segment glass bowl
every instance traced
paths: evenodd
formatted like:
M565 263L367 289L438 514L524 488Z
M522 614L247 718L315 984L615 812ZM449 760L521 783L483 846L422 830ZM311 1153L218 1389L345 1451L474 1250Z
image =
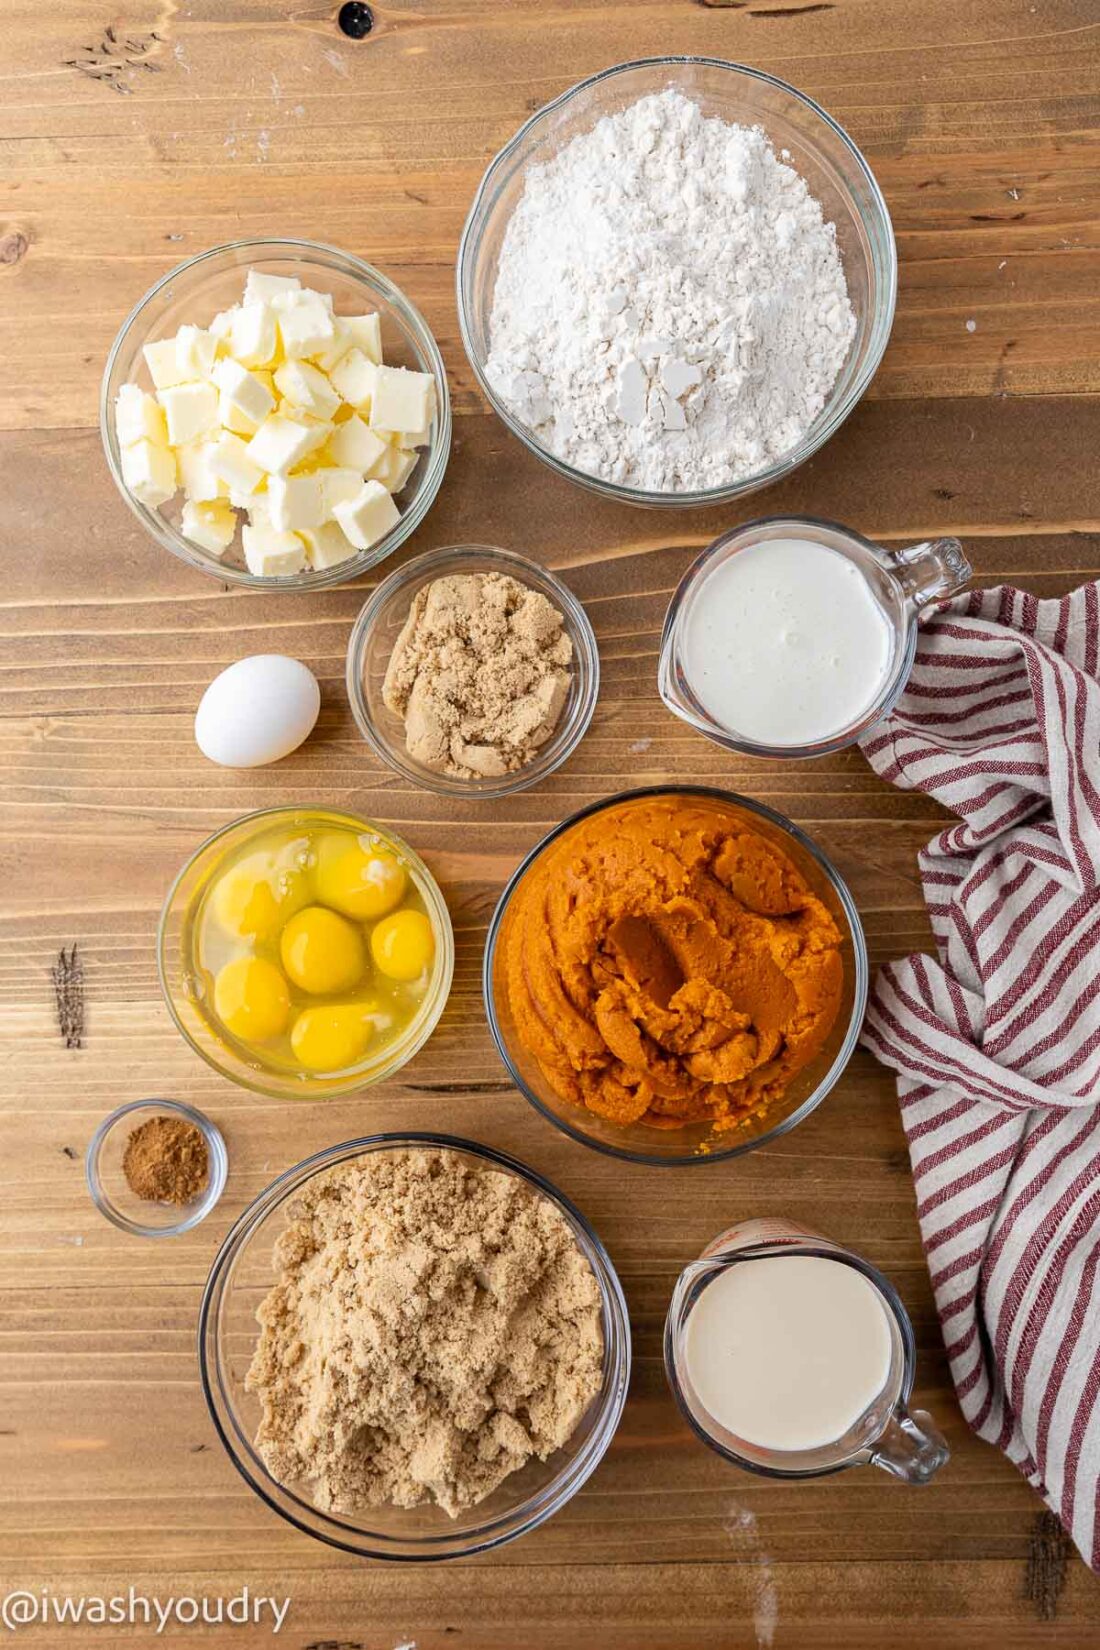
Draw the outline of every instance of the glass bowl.
M462 545L430 551L389 575L366 602L351 633L347 659L347 691L357 726L375 753L401 776L438 795L484 799L499 797L531 787L561 766L577 747L591 721L599 689L599 656L593 629L581 604L562 582L537 564L511 552L483 545ZM439 774L413 759L406 748L404 720L383 704L382 688L387 665L417 591L440 576L476 572L508 574L545 595L561 612L574 650L569 694L555 730L529 765L500 777L471 780Z
M451 444L451 412L445 368L438 346L421 314L386 276L364 261L330 246L306 240L255 238L217 246L177 266L153 286L125 320L109 352L100 392L100 429L108 466L122 497L155 540L178 558L226 583L262 590L291 591L325 587L347 582L387 557L415 531L432 505L446 470ZM144 344L172 335L183 324L209 325L215 314L240 300L246 272L250 267L268 274L299 276L304 286L331 293L338 315L377 311L381 318L383 350L387 363L431 374L436 386L436 409L429 446L423 450L407 485L396 497L402 518L380 542L331 568L278 577L260 577L243 565L239 533L224 560L186 539L178 529L182 493L162 509L152 509L135 498L123 480L113 409L119 388L129 381L153 388L141 350Z
M454 939L449 913L439 886L419 856L391 829L368 819L316 806L283 806L250 813L215 832L187 860L173 882L162 909L157 938L159 980L169 1012L185 1040L215 1070L245 1088L279 1099L324 1099L364 1089L401 1069L427 1041L442 1014L450 989L454 964ZM428 911L436 943L431 978L420 1007L401 1038L387 1045L353 1069L330 1076L265 1067L247 1049L217 1036L202 1011L188 947L188 918L215 871L224 863L225 856L282 821L307 827L336 826L381 836L398 852Z
M198 1110L179 1102L158 1099L137 1100L118 1107L98 1126L89 1144L84 1161L89 1192L99 1211L118 1228L134 1236L157 1238L177 1236L196 1227L210 1213L220 1199L226 1183L228 1159L223 1137L217 1127ZM165 1114L196 1126L206 1141L209 1167L206 1187L185 1205L149 1201L137 1196L130 1188L123 1171L123 1159L131 1133L145 1123Z
M765 72L712 57L663 57L620 64L580 82L533 115L488 166L466 221L458 254L457 297L462 341L484 395L510 430L541 460L572 482L619 501L647 507L707 506L728 502L779 480L805 461L840 427L867 389L884 352L893 321L897 280L896 246L887 206L866 159L841 127L810 98ZM858 330L828 401L801 441L778 461L754 475L720 487L694 492L658 493L622 485L577 469L556 456L511 412L488 381L489 327L500 250L509 220L524 188L526 167L547 162L574 137L641 98L672 87L693 98L707 115L764 128L775 150L789 150L790 162L822 205L825 220L834 223Z
M625 1404L631 1361L629 1318L621 1287L606 1251L589 1223L555 1187L517 1160L474 1142L435 1133L380 1134L329 1147L278 1177L247 1209L229 1233L214 1262L199 1313L199 1355L202 1384L213 1421L233 1463L259 1497L296 1528L332 1546L366 1557L428 1562L489 1551L537 1527L573 1497L595 1469L611 1442ZM338 1163L372 1152L418 1146L448 1149L529 1184L558 1207L592 1269L601 1294L604 1359L602 1388L566 1445L545 1463L535 1460L505 1480L488 1499L452 1518L432 1504L406 1510L390 1506L365 1510L357 1517L323 1511L272 1477L252 1443L260 1416L260 1403L243 1385L257 1337L255 1311L273 1282L272 1249L283 1228L286 1205L306 1182Z
M849 890L826 856L803 831L778 812L738 794L708 787L670 784L622 792L577 812L549 832L522 861L503 891L490 924L483 964L483 994L490 1031L511 1079L536 1110L561 1131L585 1145L626 1161L662 1166L704 1164L739 1157L782 1136L805 1119L818 1106L838 1080L855 1048L866 1004L869 977L866 946L858 912ZM665 1130L641 1123L615 1124L561 1098L549 1085L536 1060L517 1035L497 961L499 943L509 919L509 903L528 873L559 838L592 815L642 799L663 797L707 798L729 809L732 820L775 844L798 866L814 893L826 903L843 937L846 964L841 1008L828 1039L818 1056L794 1076L784 1095L764 1113L717 1133L708 1120Z

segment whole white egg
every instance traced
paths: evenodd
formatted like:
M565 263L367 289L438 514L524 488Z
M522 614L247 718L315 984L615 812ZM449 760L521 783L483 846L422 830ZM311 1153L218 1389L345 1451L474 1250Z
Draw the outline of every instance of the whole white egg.
M233 768L251 768L275 762L290 754L309 736L319 718L320 694L314 674L298 660L282 655L257 655L244 658L226 668L206 687L195 717L195 737L201 751L214 763Z

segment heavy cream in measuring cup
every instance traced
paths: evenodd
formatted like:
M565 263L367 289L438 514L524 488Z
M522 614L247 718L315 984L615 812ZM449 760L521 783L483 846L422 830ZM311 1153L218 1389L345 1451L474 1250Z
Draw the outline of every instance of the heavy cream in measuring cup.
M687 616L683 660L692 691L709 716L730 733L767 746L800 746L826 740L851 728L878 698L891 667L894 637L892 626L859 567L840 553L809 539L781 538L752 543L724 560L704 580Z
M777 1451L803 1451L821 1447L842 1438L879 1396L889 1380L892 1351L890 1320L876 1288L862 1273L846 1263L814 1256L766 1256L734 1264L717 1273L702 1291L687 1318L684 1347L685 1371L701 1405L722 1428L750 1445Z

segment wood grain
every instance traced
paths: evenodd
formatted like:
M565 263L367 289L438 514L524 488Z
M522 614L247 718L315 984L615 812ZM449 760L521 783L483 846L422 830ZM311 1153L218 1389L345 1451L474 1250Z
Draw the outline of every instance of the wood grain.
M739 1163L692 1172L625 1169L558 1137L508 1087L482 1021L478 967L493 902L519 855L566 812L621 787L673 778L749 791L812 830L854 889L876 962L929 941L913 857L938 820L933 804L883 787L854 753L802 767L730 759L665 713L653 682L666 600L698 545L739 518L781 511L834 515L892 543L949 530L963 535L980 575L1059 594L1097 571L1100 533L1100 28L1093 0L843 0L809 6L782 0L381 0L366 41L338 33L334 5L275 0L134 0L115 13L95 0L5 0L0 107L0 713L0 1588L49 1585L56 1593L277 1591L295 1599L282 1639L296 1647L669 1650L726 1647L1081 1646L1097 1634L1100 1592L1008 1462L968 1434L953 1399L914 1217L912 1187L890 1079L862 1052L824 1106L794 1134ZM733 511L667 516L628 511L575 492L534 462L483 409L457 336L452 265L466 207L486 161L534 106L616 59L669 52L713 53L766 67L818 97L864 147L888 195L902 260L897 326L870 395L832 444L783 485ZM239 595L178 565L147 541L113 492L95 431L101 361L128 307L177 259L240 233L311 234L380 263L422 306L446 354L457 414L452 464L436 509L403 554L462 540L506 544L563 572L593 616L605 674L595 721L575 759L536 790L492 806L442 805L379 768L356 735L341 685L347 633L368 583L305 597ZM282 1168L333 1140L399 1126L449 1129L514 1152L554 1179L596 1222L620 1271L631 1309L637 1367L625 1420L604 1465L572 1505L535 1535L477 1563L410 1571L360 1563L301 1538L253 1498L221 1452L198 1391L193 1338L198 1298L216 1246L246 1203ZM203 1068L174 1035L156 985L156 914L173 871L205 832L255 805L308 799L356 808L405 830L442 878L458 936L455 988L437 1036L404 1072L369 1095L320 1106L284 1107L238 1091ZM914 1493L866 1471L797 1487L739 1476L691 1439L667 1394L659 1359L662 1318L677 1270L732 1218L780 1210L849 1242L891 1273L913 1314L920 1348L919 1395L946 1425L954 1460L936 1484ZM98 1219L84 1191L81 1156L96 1122L119 1100L160 1093L195 1101L225 1128L232 1170L223 1204L199 1231L164 1246L128 1240ZM190 735L196 698L219 667L261 647L297 654L322 681L322 722L306 748L275 769L234 775L204 765ZM65 1047L51 970L75 942L84 975L81 1047ZM78 1643L72 1628L33 1632L44 1647ZM268 1643L269 1633L238 1628L225 1644ZM149 1628L117 1641L153 1645Z

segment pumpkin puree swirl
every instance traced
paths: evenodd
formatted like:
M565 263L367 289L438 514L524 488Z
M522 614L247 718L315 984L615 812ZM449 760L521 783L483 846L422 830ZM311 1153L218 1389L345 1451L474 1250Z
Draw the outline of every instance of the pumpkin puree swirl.
M502 932L503 981L518 1037L559 1096L618 1124L641 1123L668 1129L707 1119L719 1131L769 1107L822 1048L839 1012L844 978L840 932L830 912L787 856L717 800L674 796L639 800L597 812L568 830L532 865L512 896Z

